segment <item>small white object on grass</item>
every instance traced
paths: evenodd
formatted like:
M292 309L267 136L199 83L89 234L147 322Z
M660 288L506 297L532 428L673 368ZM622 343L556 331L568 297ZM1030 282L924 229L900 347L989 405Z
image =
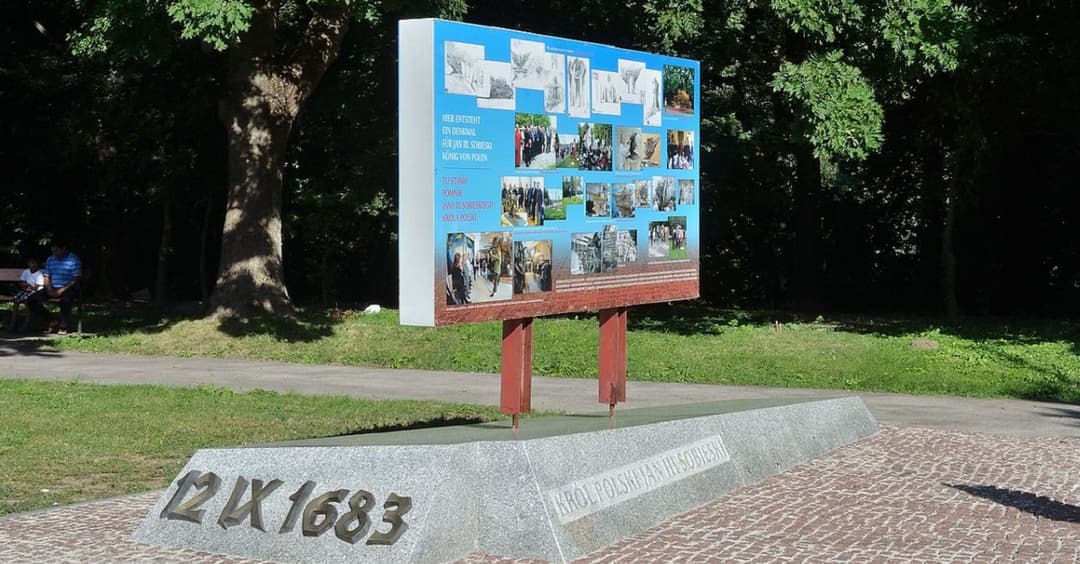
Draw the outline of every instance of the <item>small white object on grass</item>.
M372 304L363 310L363 314L377 314L381 312L381 306L377 304Z

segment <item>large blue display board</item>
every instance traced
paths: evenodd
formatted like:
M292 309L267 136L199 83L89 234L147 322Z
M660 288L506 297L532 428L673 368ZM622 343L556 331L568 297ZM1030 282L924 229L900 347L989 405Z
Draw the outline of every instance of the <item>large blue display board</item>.
M695 61L546 36L439 20L409 20L400 23L401 284L402 323L429 325L515 318L691 298L698 296L699 246L699 64Z

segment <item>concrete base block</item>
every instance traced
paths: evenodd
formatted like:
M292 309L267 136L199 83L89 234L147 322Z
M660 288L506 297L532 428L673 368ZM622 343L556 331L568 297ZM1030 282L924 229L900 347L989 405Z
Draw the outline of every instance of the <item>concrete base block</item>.
M366 435L248 448L207 449L198 451L132 536L136 541L267 559L309 562L433 562L457 559L475 550L503 556L565 561L602 548L741 487L756 482L878 431L877 424L859 398L789 403L733 412L722 404L674 407L667 410L625 410L619 413L619 429L567 432L606 424L607 418L543 418L524 421L523 430L533 428L533 434L514 439L503 425L493 424Z

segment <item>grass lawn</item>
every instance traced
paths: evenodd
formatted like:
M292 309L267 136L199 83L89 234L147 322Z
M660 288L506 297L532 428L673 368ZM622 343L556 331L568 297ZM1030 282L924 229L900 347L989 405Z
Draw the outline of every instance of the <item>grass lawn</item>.
M564 197L563 202L564 206L573 205L582 205L584 201L583 196L577 195L579 196Z
M669 259L684 259L688 257L688 253L687 249L683 248L681 249L677 248L673 245L669 252Z
M571 168L575 169L579 167L579 162L577 158L571 155L559 161L556 167L559 168Z
M990 397L1008 397L1080 402L1080 323L1059 321L976 319L953 325L934 320L845 317L800 320L787 313L757 313L716 309L692 301L667 306L637 307L629 310L629 379L638 380L819 388ZM385 309L379 314L315 310L304 313L298 321L279 319L245 323L163 316L146 309L98 313L89 308L87 326L103 335L93 339L54 339L54 346L69 350L157 355L234 358L464 371L499 372L501 325L496 322L435 329L399 326L397 312ZM595 314L538 319L534 325L534 373L568 377L595 377L598 334ZM929 339L939 346L932 351L912 347L914 339Z
M545 207L544 212L545 220L566 220L566 211L563 205L560 204L555 206Z
M497 408L414 401L372 401L267 392L236 393L212 386L190 389L143 386L105 386L77 383L0 380L0 515L27 510L166 487L198 448L339 435L380 428L438 421L480 421L500 418Z

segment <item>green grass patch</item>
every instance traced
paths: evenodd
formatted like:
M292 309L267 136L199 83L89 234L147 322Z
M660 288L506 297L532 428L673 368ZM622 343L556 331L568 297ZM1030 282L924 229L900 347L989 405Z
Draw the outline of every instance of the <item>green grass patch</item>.
M326 396L307 396L260 391L237 393L217 387L171 388L148 386L108 386L74 383L0 380L0 515L15 512L166 487L198 448L311 438L449 422L481 421L501 418L496 408L418 401L375 401Z
M584 201L583 196L577 195L579 196L564 197L563 202L564 206L573 205L582 205Z
M545 220L566 220L566 212L565 207L561 204L544 208L544 212Z
M783 313L757 313L716 309L691 301L668 306L640 307L630 310L629 378L633 380L798 387L990 397L1006 397L1080 402L1080 324L1066 321L975 319L954 325L931 319L899 319L852 317L810 320ZM249 359L442 370L499 372L501 324L494 322L435 329L399 326L396 310L373 315L345 312L309 311L296 320L279 319L238 322L160 316L131 310L117 312L115 318L95 312L87 324L97 332L106 323L102 336L89 339L57 339L52 342L62 349L96 352ZM534 370L539 375L595 378L598 328L595 314L538 319L535 325ZM939 345L934 351L912 347L914 339L930 339Z
M576 169L580 167L579 161L576 157L571 155L566 157L557 163L556 168L567 168Z
M686 248L682 248L682 249L672 246L669 252L669 259L686 259L688 256L688 252Z

